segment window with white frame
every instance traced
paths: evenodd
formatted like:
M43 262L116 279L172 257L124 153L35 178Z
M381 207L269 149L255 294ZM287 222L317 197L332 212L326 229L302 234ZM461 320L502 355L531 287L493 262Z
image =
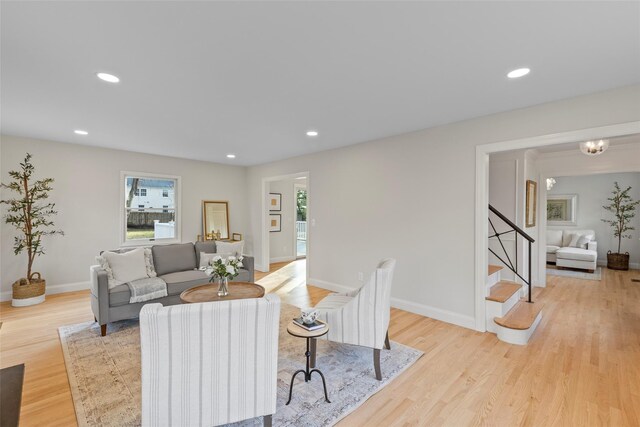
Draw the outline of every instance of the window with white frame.
M179 241L179 198L180 177L161 175L152 175L144 173L123 172L121 188L122 212L122 244L127 245L143 245L149 242L172 242Z

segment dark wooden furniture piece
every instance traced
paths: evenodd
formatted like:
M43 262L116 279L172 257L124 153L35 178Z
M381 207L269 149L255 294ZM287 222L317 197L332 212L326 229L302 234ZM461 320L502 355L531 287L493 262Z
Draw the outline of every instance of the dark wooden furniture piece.
M328 397L325 378L321 371L315 367L316 343L316 338L324 335L328 333L329 327L326 323L323 328L311 331L305 329L291 321L287 328L287 331L290 335L306 339L306 350L305 354L306 358L306 369L304 370L300 369L293 374L290 385L290 389L288 401L286 402L286 406L291 402L293 386L295 378L300 372L304 374L305 383L311 380L311 374L317 372L321 377L323 384L325 399L327 403L331 403ZM314 368L310 370L311 362L311 357L313 353L313 360L312 364Z

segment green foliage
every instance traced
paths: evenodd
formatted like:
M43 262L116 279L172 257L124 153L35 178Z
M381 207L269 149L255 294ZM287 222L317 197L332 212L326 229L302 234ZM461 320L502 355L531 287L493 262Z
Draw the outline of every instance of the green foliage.
M612 197L608 198L611 204L603 207L607 211L611 212L614 216L614 220L603 219L602 221L610 225L614 230L614 237L618 237L618 253L620 253L622 238L631 238L632 236L626 232L636 229L630 225L631 221L635 216L635 210L640 201L635 201L629 196L630 186L623 190L619 187L618 182L614 182L614 189L612 192Z
M14 252L16 256L26 250L28 255L27 280L31 277L32 265L36 257L45 253L42 243L42 238L47 235L64 234L61 230L52 229L55 223L49 218L57 214L54 203L44 203L52 189L51 185L54 181L51 177L31 182L31 178L34 172L34 167L31 163L31 155L27 153L23 162L20 163L20 170L8 172L13 181L7 184L0 183L0 187L8 189L18 194L17 198L4 200L0 200L0 204L8 204L7 213L4 218L6 223L15 227L21 233L14 239Z
M306 221L307 207L307 190L297 190L296 198L297 214L297 221Z

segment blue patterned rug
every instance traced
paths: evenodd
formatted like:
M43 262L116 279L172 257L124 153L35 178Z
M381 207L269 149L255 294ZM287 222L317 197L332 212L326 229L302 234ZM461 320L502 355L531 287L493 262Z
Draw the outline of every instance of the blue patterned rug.
M292 402L286 406L291 376L297 369L305 369L305 340L293 337L286 332L286 324L299 313L299 309L283 303L281 310L277 395L277 410L273 417L273 426L331 426L355 410L374 394L383 388L421 357L423 352L391 341L391 350L381 350L382 381L376 381L373 366L372 349L340 344L319 340L317 347L317 367L325 374L330 403L325 403L321 379L315 375L310 382L305 383L301 374L296 379ZM107 337L101 337L98 325L92 322L61 327L59 331L79 426L140 426L140 396L141 392L139 327L137 320L112 323ZM234 424L238 426L262 425L262 418L257 418Z

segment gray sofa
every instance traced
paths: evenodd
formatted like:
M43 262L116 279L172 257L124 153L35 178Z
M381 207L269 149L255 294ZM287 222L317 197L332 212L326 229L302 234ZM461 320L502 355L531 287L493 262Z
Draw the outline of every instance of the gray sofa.
M91 282L91 307L96 321L100 324L102 337L106 335L108 323L126 319L137 318L143 306L148 303L161 303L166 306L181 303L180 293L189 288L208 282L209 278L203 271L198 270L201 252L208 253L216 253L215 241L179 244L165 245L157 245L152 247L153 262L157 276L163 279L167 284L167 296L141 303L129 303L131 295L128 284L119 285L109 290L107 272L98 265L90 266ZM254 282L254 259L250 256L244 256L243 267L234 281ZM123 252L131 249L121 249L113 252Z

